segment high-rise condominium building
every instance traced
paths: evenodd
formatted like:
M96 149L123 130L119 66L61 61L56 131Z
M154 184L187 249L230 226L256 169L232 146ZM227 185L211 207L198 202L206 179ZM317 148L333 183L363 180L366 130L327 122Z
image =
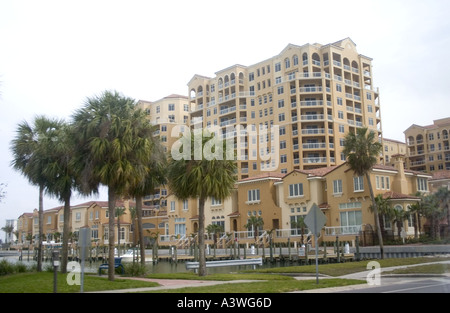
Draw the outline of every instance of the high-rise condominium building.
M216 72L214 77L195 75L188 83L189 97L192 107L189 124L193 128L219 129L223 138L230 140L234 146L239 162L239 179L251 177L263 171L287 173L295 169L310 169L341 164L346 160L342 152L344 136L359 127L367 127L376 132L381 140L381 122L379 96L378 90L373 87L372 59L358 53L354 42L348 38L331 44L307 44L300 46L290 44L276 56L250 66L234 65Z
M442 118L444 119L434 120L432 125L421 126L414 124L404 131L406 141L408 148L408 157L407 166L409 169L419 171L434 172L442 170L450 170L450 142L449 138L450 128L450 118Z

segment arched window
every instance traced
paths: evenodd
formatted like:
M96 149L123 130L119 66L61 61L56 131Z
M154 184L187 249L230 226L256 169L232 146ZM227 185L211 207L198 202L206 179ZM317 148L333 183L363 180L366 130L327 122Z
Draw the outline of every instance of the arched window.
M320 66L320 56L316 53L315 53L312 55L312 59L313 65Z
M293 59L293 65L296 66L298 65L298 56L296 55L294 55L292 59Z
M307 53L303 53L302 57L303 65L307 65L308 63L308 57Z

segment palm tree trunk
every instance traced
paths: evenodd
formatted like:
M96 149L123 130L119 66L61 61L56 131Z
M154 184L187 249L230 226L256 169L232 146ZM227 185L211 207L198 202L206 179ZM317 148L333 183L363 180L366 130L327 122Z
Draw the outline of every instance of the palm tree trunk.
M63 218L64 216L63 229L63 240L62 245L61 266L61 273L65 274L66 272L67 274L68 254L68 247L70 228L70 194L65 196L64 205Z
M379 239L380 251L381 259L384 259L384 247L381 229L380 225L379 216L378 210L374 195L369 172L367 172L365 176L366 176L367 181L368 185L374 213L374 217L376 225L378 238Z
M42 249L43 229L43 221L44 217L43 212L43 197L44 187L41 185L39 188L39 200L38 221L38 230L39 234L38 239L38 245L37 266L37 271L40 272L42 271Z
M108 236L109 244L108 276L109 281L113 281L114 279L115 269L114 264L115 266L114 254L115 244L114 246L115 240L115 229L114 225L115 219L115 205L116 197L115 192L113 188L109 187L108 192L108 201L109 223L109 232Z
M137 226L138 232L138 239L140 246L140 250L141 264L145 266L145 250L144 237L142 223L142 196L136 196L136 212L137 220L138 228Z
M199 276L206 276L206 266L205 245L204 233L205 227L205 214L204 210L205 204L205 200L202 195L199 199L199 227L198 231L199 251Z

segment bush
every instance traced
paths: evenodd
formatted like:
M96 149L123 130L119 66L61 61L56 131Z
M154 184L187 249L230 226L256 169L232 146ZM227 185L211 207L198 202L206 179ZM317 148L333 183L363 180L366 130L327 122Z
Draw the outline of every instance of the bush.
M31 269L24 264L20 262L14 264L7 261L7 260L4 259L0 261L0 276L2 276L17 273L21 273L29 271L31 271Z
M125 269L125 274L126 276L139 277L145 276L147 270L146 269L145 265L141 265L141 264L137 262L135 263L127 263L123 264Z

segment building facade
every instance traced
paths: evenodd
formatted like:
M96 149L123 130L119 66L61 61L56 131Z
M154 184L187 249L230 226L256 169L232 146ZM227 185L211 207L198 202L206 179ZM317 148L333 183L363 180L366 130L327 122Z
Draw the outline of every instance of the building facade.
M450 141L449 137L450 129L450 118L442 118L444 119L434 120L432 125L421 126L414 124L404 131L406 141L408 149L408 157L407 168L418 171L433 173L437 171L450 170Z
M290 44L276 56L249 66L235 65L216 72L214 77L195 75L189 82L189 99L193 106L190 122L192 128L218 129L224 138L232 139L237 150L239 171L239 179L255 176L264 171L273 171L287 173L295 169L309 169L342 164L345 160L342 151L344 135L358 127L365 126L376 132L381 139L381 116L378 90L373 86L372 59L358 53L352 40L348 38L341 41L325 45L318 44L298 46ZM252 130L258 134L256 138L249 135ZM266 128L268 133L262 133Z

